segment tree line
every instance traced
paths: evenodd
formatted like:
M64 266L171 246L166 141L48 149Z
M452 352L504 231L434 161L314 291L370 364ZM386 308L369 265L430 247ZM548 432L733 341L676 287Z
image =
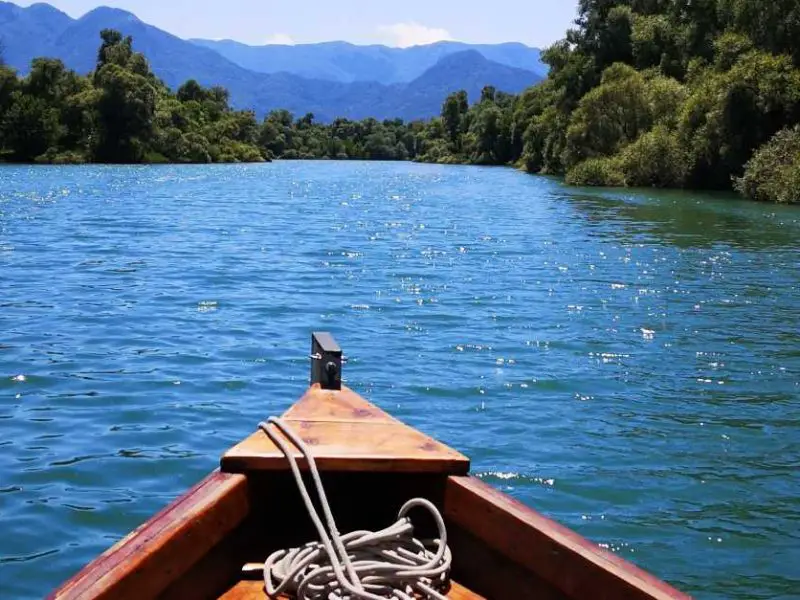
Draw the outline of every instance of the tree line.
M233 162L283 158L413 160L428 162L518 166L533 173L562 175L575 185L686 187L709 189L736 189L756 200L800 203L800 5L796 0L580 0L576 26L542 55L551 70L546 80L515 97L487 87L471 106L464 91L449 95L438 117L424 121L335 119L332 123L318 123L311 113L298 118L284 110L274 110L259 122L253 112L232 110L225 89L188 82L173 93L153 75L144 56L132 50L132 39L110 30L102 31L96 69L87 77L79 76L54 59L37 59L24 79L0 65L0 159L24 162Z
M482 164L506 164L515 158L510 148L501 147L500 132L516 98L486 87L481 102L470 109L465 91L455 94L446 101L441 118L407 123L400 119L380 121L370 118L359 121L339 118L328 124L317 122L312 113L296 118L287 110L273 110L259 123L254 112L231 109L228 91L221 87L205 88L192 79L173 92L153 74L144 55L133 50L133 40L114 30L103 30L95 69L86 77L68 69L59 59L35 58L27 76L21 78L10 68L0 64L0 160L23 163L168 163L254 162L274 159L306 159L422 160L436 162L472 162Z
M565 174L568 182L576 184L681 187L720 189L735 187L752 198L787 202L800 201L800 69L800 4L795 0L580 0L577 27L545 53L552 72L545 83L522 94L516 107L518 122L525 127L522 161L529 171Z
M463 96L455 95L447 99L441 116L445 144L429 151L426 158L444 161L514 163L533 173L563 175L574 185L635 186L706 189L736 189L748 197L765 201L800 203L800 17L800 3L796 0L579 0L579 17L565 38L545 51L542 58L550 67L548 79L511 100L466 107Z
M133 40L113 30L103 30L96 67L89 76L82 76L66 68L60 60L45 58L34 59L28 76L21 78L10 68L0 65L0 159L16 162L70 163L95 162L107 163L252 161L265 160L255 142L259 129L254 113L230 109L228 92L220 86L206 89L191 80L174 93L153 74L145 57L133 49Z

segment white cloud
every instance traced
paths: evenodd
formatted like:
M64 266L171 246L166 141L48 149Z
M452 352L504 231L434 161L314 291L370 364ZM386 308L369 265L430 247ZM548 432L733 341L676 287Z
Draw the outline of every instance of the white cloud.
M267 45L295 45L296 42L294 40L290 35L283 33L276 33L267 38L264 43Z
M449 31L445 29L428 27L416 22L410 21L391 25L379 26L378 32L382 39L389 45L404 48L412 46L429 44L440 41L453 39Z

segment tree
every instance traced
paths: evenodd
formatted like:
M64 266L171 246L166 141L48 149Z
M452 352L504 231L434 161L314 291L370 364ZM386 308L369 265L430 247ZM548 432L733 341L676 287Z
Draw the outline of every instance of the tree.
M23 83L26 93L33 95L53 105L58 105L68 96L78 92L81 88L80 80L76 74L66 68L62 61L55 59L36 58L32 61L30 73L25 79Z
M652 125L652 113L649 105L645 78L631 67L619 63L604 71L601 85L585 95L571 119L567 134L565 154L565 164L570 167L586 159L616 154L629 143L635 140Z
M179 101L184 102L192 101L201 102L207 98L207 92L196 80L190 79L180 86L177 92L177 97Z
M759 48L774 54L788 54L792 56L796 65L800 65L800 4L795 0L720 0L721 10L733 26L740 32L748 36Z
M10 155L13 160L23 162L32 162L56 145L62 132L57 111L49 107L45 101L39 98L17 91L12 98L12 104L4 116L4 142L11 151Z
M96 75L96 84L101 92L97 107L99 116L100 138L95 157L101 162L121 163L140 162L146 152L146 146L152 137L156 102L156 92L145 77L125 70L117 64L111 63L101 68Z
M736 188L745 196L755 200L785 203L800 203L800 125L793 128L786 128L777 133L769 142L759 149L747 164L743 176L736 181Z
M96 72L106 65L112 63L122 66L126 65L132 53L132 37L124 38L119 31L111 29L103 29L100 34L102 42L98 51L96 68Z
M497 93L497 89L493 86L486 86L482 89L480 102L482 103L486 102L490 102L494 103L496 99Z
M449 95L445 101L442 110L442 115L443 123L452 144L457 145L459 133L462 131L462 122L464 117L467 113L469 108L466 90L464 90Z

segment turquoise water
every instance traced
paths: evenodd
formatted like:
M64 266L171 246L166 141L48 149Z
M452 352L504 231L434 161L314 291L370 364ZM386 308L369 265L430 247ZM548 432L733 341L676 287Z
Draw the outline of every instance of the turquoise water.
M0 168L0 597L40 597L213 469L221 452L254 429L258 420L282 411L305 390L310 331L330 330L346 350L348 384L393 414L469 454L480 477L700 598L787 598L800 595L800 210L692 194L576 190L510 170L396 164L300 162L252 166Z

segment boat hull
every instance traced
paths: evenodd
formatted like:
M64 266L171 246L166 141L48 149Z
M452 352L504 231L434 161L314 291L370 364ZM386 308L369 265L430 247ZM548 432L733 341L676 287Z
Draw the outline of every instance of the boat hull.
M445 519L454 560L453 577L457 583L450 598L682 599L687 596L626 561L471 476L451 476L366 473L335 473L324 476L330 501L342 529L379 528L393 521L401 504L411 496L427 497L439 507ZM301 544L316 538L288 473L277 472L248 476L216 471L49 596L54 599L233 598L265 597L262 585L243 575L242 566L263 560L272 550Z
M313 451L339 531L379 530L394 522L401 507L411 498L425 498L434 504L444 517L453 558L453 583L448 598L618 600L678 600L688 597L644 571L471 476L468 458L394 419L349 389L331 390L315 385L283 415L283 420ZM257 566L276 550L300 546L318 538L282 452L261 430L244 440L221 457L221 468L116 545L48 597L56 600L216 599L265 598ZM410 514L418 538L433 537L437 529L429 515Z

